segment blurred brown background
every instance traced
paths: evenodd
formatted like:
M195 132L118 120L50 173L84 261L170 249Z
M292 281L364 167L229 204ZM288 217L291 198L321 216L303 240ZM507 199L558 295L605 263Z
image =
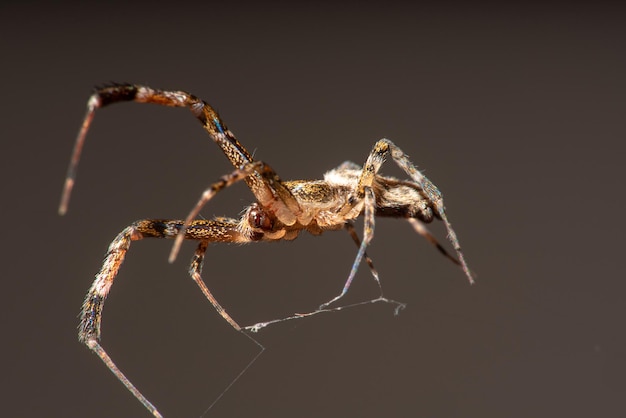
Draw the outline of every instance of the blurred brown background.
M380 272L386 295L409 304L397 318L390 306L377 304L277 325L254 336L268 349L206 416L328 417L555 417L625 417L626 357L623 250L623 171L626 83L624 8L610 3L431 4L271 3L215 3L199 2L51 6L36 2L0 6L2 97L1 106L3 257L4 271L0 301L2 336L1 410L3 416L123 417L148 415L96 357L76 341L77 313L108 244L124 226L141 217L184 217L205 187L231 168L188 111L125 103L99 111L86 145L69 213L64 218L55 214L70 153L92 86L112 81L144 83L158 88L187 90L213 104L244 145L286 178L317 178L346 159L362 164L377 138L390 137L443 190L450 217L479 281L470 287L461 273L400 220L379 220L370 253ZM228 326L205 300L187 274L191 243L173 266L166 261L171 242L156 240L134 244L106 305L102 343L126 374L168 417L199 417L257 352L256 346ZM210 247L203 277L236 321L248 324L314 308L340 291L357 250L347 235L339 232L278 244ZM252 196L239 184L212 201L203 215L236 215ZM363 267L345 303L376 297L376 287ZM382 171L401 175L391 162Z

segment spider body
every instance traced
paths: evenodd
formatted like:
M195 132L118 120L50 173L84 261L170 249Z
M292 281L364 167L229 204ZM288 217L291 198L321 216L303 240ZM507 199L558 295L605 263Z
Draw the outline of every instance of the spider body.
M295 181L284 181L284 185L294 197L305 216L298 217L297 222L291 225L282 224L273 219L271 212L265 211L256 203L247 208L243 217L239 222L239 230L248 231L245 235L265 241L281 239L289 240L295 239L300 231L306 231L314 235L318 235L325 231L341 230L346 223L359 217L363 213L364 200L356 204L350 202L354 195L361 169L357 164L346 162L340 166L324 175L324 180L310 181L303 180ZM431 203L420 194L419 189L413 185L404 183L392 177L377 176L373 185L375 200L375 216L417 218L425 222L431 222L434 216Z
M410 161L407 155L391 141L383 139L376 142L363 167L349 161L326 173L323 180L282 181L267 163L253 160L252 156L237 140L214 109L204 101L186 92L157 90L146 86L121 84L98 88L88 101L86 115L76 141L65 184L59 212L65 214L75 180L76 170L87 132L97 109L117 102L130 101L189 109L232 164L235 169L207 188L185 220L155 219L139 220L124 228L110 244L102 266L84 300L79 323L79 340L95 352L115 375L154 416L161 416L157 409L143 396L115 365L100 344L102 312L106 298L132 242L147 238L166 238L175 239L170 258L174 261L183 240L196 240L198 244L189 269L190 275L221 316L238 331L243 329L219 304L201 277L204 255L210 243L223 242L246 243L295 239L302 230L317 236L325 231L346 229L359 249L341 293L321 306L317 311L284 319L298 318L323 311L346 294L361 262L365 259L375 280L380 284L378 274L365 250L373 236L376 216L405 219L443 254L462 268L471 284L474 280L463 257L456 235L447 218L441 193ZM245 181L256 200L243 211L239 219L221 217L211 220L197 219L200 209L220 191L239 181ZM458 258L453 258L424 226L435 219L443 221ZM381 166L389 156L410 178L404 180L379 174ZM352 221L364 215L364 227L362 241L356 233ZM245 327L254 331L281 319ZM382 297L382 287L380 300L397 303Z

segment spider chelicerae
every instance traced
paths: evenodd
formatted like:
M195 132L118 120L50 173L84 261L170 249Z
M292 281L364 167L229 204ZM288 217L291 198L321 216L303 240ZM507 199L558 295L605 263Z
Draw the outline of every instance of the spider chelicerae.
M218 313L236 330L246 329L254 331L275 322L307 316L330 310L328 307L346 294L361 262L365 259L380 288L379 276L365 250L373 237L376 216L405 219L444 255L462 268L469 281L473 283L473 275L466 264L456 235L447 218L441 193L409 160L407 155L391 141L383 139L376 142L363 167L348 161L325 174L323 180L282 181L268 164L254 160L226 126L216 111L204 101L186 92L158 90L146 86L127 84L117 84L96 89L88 101L86 115L76 140L58 213L65 214L76 177L76 170L87 132L97 109L114 103L128 101L188 108L234 166L234 171L224 176L205 190L198 202L185 220L147 219L136 221L119 233L109 246L102 266L84 300L80 317L79 340L96 353L115 375L154 416L162 416L117 367L100 344L102 313L103 305L132 241L148 238L175 238L169 261L175 260L183 239L199 241L188 272ZM303 230L316 236L326 231L346 229L359 249L342 291L313 312L242 327L225 311L212 294L201 277L202 264L208 245L215 242L240 243L292 240ZM244 181L257 200L247 207L239 219L221 217L210 220L196 219L202 207L220 191L239 181ZM424 225L436 219L442 220L458 258L450 255ZM381 175L379 171L386 157L390 157L409 177L408 181ZM364 228L362 241L357 234L352 221L364 214ZM382 297L382 288L380 297L374 300L402 304Z

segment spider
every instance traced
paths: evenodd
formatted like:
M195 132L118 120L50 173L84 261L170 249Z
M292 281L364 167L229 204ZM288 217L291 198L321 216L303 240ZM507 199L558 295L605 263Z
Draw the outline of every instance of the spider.
M66 214L84 141L97 109L114 103L128 101L188 108L224 153L235 169L207 188L185 220L147 219L136 221L121 231L109 246L103 264L83 302L78 330L79 340L95 353L138 400L157 418L160 413L117 367L100 344L102 315L104 303L131 243L146 238L169 238L175 240L169 260L175 260L183 239L199 241L188 272L218 313L237 331L244 329L222 307L212 294L201 277L204 256L210 242L246 243L295 239L302 230L317 236L325 231L346 229L359 249L347 279L340 293L309 314L297 314L289 319L305 316L323 311L346 294L364 258L380 288L379 276L365 250L374 236L375 216L401 218L409 221L417 233L423 236L445 256L461 267L471 284L474 280L461 251L458 239L447 218L441 192L409 160L408 156L390 140L382 139L376 142L363 167L348 161L325 174L323 180L282 181L268 164L254 160L250 154L238 141L213 108L204 101L186 92L153 89L147 86L128 84L115 84L95 89L87 104L87 112L76 140L63 191L59 213ZM239 181L245 181L257 201L246 208L239 219L220 217L212 220L196 219L200 209L220 191ZM458 259L449 254L424 225L436 219L442 220ZM411 178L406 180L380 175L379 171L386 157L390 157ZM363 240L358 238L352 221L364 214ZM279 320L244 327L253 331Z

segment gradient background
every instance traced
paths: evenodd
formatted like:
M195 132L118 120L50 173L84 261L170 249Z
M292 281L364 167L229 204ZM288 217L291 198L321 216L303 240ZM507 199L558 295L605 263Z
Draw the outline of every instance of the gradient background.
M2 200L4 272L0 294L2 371L0 413L4 416L122 417L148 415L96 357L76 341L77 313L109 242L124 226L141 217L183 218L206 186L231 167L187 111L125 103L99 111L89 135L68 216L58 217L56 211L69 156L92 86L110 81L129 81L162 88L187 90L213 104L244 145L286 178L317 178L346 159L362 164L377 138L395 140L445 193L447 207L472 269L479 274L477 286L469 286L460 272L401 221L380 219L370 252L380 272L387 296L409 304L397 318L390 306L377 304L274 326L254 336L268 349L206 416L345 417L626 417L626 365L623 195L626 80L626 15L622 6L548 3L499 6L482 3L431 5L322 3L294 6L284 3L213 5L208 2L186 3L55 7L33 2L0 7L0 43L2 47ZM171 244L156 239L134 244L106 305L102 344L128 376L167 417L199 417L257 352L257 346L223 322L186 274L193 247L190 243L174 266L165 261ZM346 233L329 233L319 237L303 236L294 242L242 247L223 245L210 248L203 277L234 318L243 325L312 309L340 291L357 250ZM213 200L203 215L236 215L252 196L239 184ZM363 267L345 303L376 297L376 287ZM386 164L384 173L401 175L393 164Z

